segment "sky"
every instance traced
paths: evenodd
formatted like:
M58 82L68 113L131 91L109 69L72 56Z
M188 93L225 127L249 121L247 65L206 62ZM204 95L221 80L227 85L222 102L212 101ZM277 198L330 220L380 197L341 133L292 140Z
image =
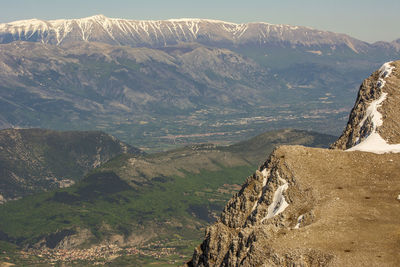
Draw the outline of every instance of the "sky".
M286 24L304 26L340 33L344 33L361 40L369 42L382 41L392 41L400 38L400 21L399 17L400 7L400 0L318 0L228 0L129 0L12 0L0 0L0 23L6 23L11 21L35 18L44 20L66 18L79 18L102 14L108 17L143 20L155 20L177 18L204 18L228 21L237 23L256 22L262 21L277 24Z

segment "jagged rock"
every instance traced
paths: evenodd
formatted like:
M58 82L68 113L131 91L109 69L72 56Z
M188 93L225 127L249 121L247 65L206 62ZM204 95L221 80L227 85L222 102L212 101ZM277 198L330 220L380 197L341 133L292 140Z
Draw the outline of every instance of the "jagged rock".
M363 82L360 88L356 102L350 114L348 123L342 135L331 147L338 149L349 149L361 143L369 137L375 130L389 144L396 144L400 143L400 124L398 118L398 114L400 114L400 105L396 104L400 102L399 84L400 86L400 61L390 62L383 65L380 70L375 72ZM374 125L373 118L377 119L377 114L371 113L372 109L381 114L381 125Z
M94 237L90 230L86 229L78 228L71 235L67 235L58 242L56 242L56 246L53 248L58 249L70 249L78 247L83 244L88 242L91 238L95 238Z
M400 61L387 63L362 84L357 100L344 133L332 146L332 150L309 148L298 146L282 146L276 149L265 163L252 176L248 177L241 190L229 201L217 222L206 229L206 237L202 244L196 248L188 266L393 266L397 266L400 261L400 231L398 205L398 197L400 190L400 175L398 171L399 153L388 153L400 140L396 116L400 111L398 101ZM367 141L371 137L379 136L385 143L383 149L374 143L370 151L375 153L360 152L357 145ZM354 150L345 152L339 149L347 149ZM385 151L387 145L390 149Z
M400 176L396 162L400 162L400 154L377 154L361 152L343 152L339 150L329 150L292 146L282 146L274 151L265 165L252 176L247 179L240 192L231 199L217 222L206 230L206 237L202 244L196 248L189 266L321 266L329 265L338 266L358 265L393 266L400 260L398 253L399 228L398 202L396 198L400 190ZM282 191L282 198L275 198L281 201L273 201L280 187L287 183L288 187ZM268 174L262 179L261 170ZM269 217L268 210L273 212Z

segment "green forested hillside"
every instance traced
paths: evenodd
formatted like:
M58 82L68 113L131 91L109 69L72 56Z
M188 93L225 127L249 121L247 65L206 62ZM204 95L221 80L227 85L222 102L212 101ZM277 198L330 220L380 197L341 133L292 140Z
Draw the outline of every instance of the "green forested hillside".
M19 198L25 195L53 189L61 187L67 187L77 181L90 170L118 155L124 153L141 154L141 151L124 143L109 135L98 131L88 131L84 132L74 131L69 131L63 132L40 129L8 129L4 130L0 130L0 194L3 201Z
M121 247L129 246L142 247L152 242L161 241L163 247L174 247L175 253L189 256L192 244L200 238L207 224L214 221L228 199L239 189L245 178L253 173L259 163L263 161L276 145L285 144L328 145L335 137L315 133L293 130L284 130L263 134L245 142L226 147L220 147L213 145L195 145L167 152L141 156L126 154L117 157L91 172L81 181L71 187L28 197L8 203L0 207L0 238L4 241L21 247L58 248L86 247L93 244L115 242Z

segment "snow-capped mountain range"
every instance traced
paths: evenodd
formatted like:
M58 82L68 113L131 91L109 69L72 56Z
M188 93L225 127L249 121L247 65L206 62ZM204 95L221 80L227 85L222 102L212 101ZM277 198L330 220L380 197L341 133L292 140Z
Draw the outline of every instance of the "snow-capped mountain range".
M318 30L306 27L285 25L277 25L261 22L239 24L215 20L201 19L146 20L146 21L109 18L102 15L97 15L80 19L63 19L46 21L35 19L18 21L0 24L0 43L7 43L18 40L47 43L58 45L78 41L102 42L114 45L161 47L186 42L196 42L208 45L238 46L251 44L259 46L274 45L299 46L330 46L333 50L337 46L347 47L356 52L365 51L371 45L347 35Z

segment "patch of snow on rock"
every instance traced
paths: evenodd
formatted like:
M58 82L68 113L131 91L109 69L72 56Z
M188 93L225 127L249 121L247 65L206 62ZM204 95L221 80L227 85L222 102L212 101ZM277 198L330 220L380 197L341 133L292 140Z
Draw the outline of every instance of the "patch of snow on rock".
M388 62L387 62L382 65L380 69L379 68L381 78L387 78L392 72L395 67L391 65L389 65L393 62L392 61Z
M378 110L387 96L387 93L382 92L381 96L376 100L372 101L367 108L365 116L361 121L359 125L361 129L368 117L370 118L372 123L372 130L368 137L358 144L346 150L349 151L359 151L372 152L377 154L390 153L400 153L400 144L388 144L380 135L377 131L378 127L382 126L383 123L382 118L382 114ZM395 67L390 65L391 62L386 62L380 69L380 77L378 81L378 87L381 88L385 87L386 82L384 79L388 77L392 72Z
M300 215L297 220L297 224L295 225L294 229L299 229L300 227L300 225L304 217L304 215Z
M277 173L279 180L282 184L277 189L274 194L273 198L273 202L269 205L268 210L267 216L260 221L262 222L267 219L269 219L283 212L289 205L286 201L284 196L283 193L287 190L288 186L288 185L287 181L279 177L279 174Z

